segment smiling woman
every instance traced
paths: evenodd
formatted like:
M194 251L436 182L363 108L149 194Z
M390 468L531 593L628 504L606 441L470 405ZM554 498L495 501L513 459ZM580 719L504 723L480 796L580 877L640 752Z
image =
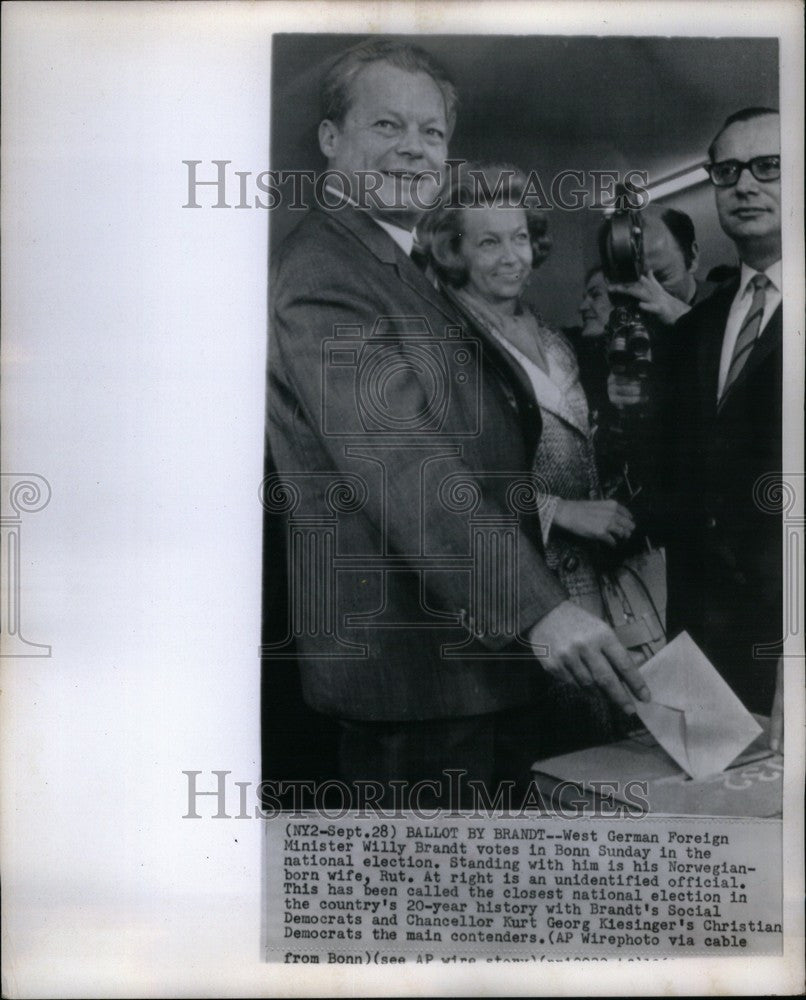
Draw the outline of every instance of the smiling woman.
M631 514L622 504L602 498L595 457L592 424L573 349L564 335L548 326L522 299L534 268L544 261L551 245L545 214L528 207L527 178L520 170L503 165L471 166L455 175L449 193L419 228L446 296L454 303L468 328L484 341L490 338L504 349L504 353L530 387L539 406L541 431L533 466L539 493L539 518L547 564L576 604L599 618L606 618L601 595L601 575L611 560L604 554L629 538L636 527ZM568 739L568 718L574 718L570 740L612 739L619 730L619 718L602 695L580 691L562 681L543 696L556 705ZM554 741L564 738L555 732Z
M423 218L418 228L421 240L428 246L437 276L450 285L458 288L467 285L471 267L483 287L496 299L514 301L525 288L532 270L538 268L548 258L553 242L548 232L547 214L534 204L541 205L539 197L526 194L527 177L516 168L506 164L470 165L451 175L450 189L444 193L439 208ZM501 262L501 248L506 251Z

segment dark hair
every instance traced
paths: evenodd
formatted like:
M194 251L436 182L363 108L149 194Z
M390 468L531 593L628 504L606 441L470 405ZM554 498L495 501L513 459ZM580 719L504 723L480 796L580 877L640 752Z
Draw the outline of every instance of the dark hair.
M600 273L604 276L604 270L601 263L589 267L585 273L584 280L584 286L588 284L595 274Z
M728 127L737 122L747 121L772 115L780 115L777 109L765 107L749 107L740 110L732 114L726 118L722 126L712 141L708 149L708 157L710 162L714 162L715 148L718 140Z
M430 76L442 94L448 126L451 131L456 119L458 100L456 88L444 68L428 53L418 46L396 41L372 39L361 43L341 53L330 66L322 83L321 92L321 117L341 125L352 104L351 88L355 79L364 68L375 62L384 62L410 73L424 73Z
M532 207L533 197L526 193L527 176L514 166L503 164L469 164L452 176L449 191L443 193L440 205L426 215L418 229L420 239L427 250L436 274L444 281L455 287L461 287L467 282L468 272L460 251L463 229L463 209L470 207L493 207L500 205L524 208L533 254L532 268L538 268L548 256L553 241L548 234L548 220L545 212Z
M695 254L694 245L696 241L696 234L692 219L684 212L671 208L667 208L660 213L660 218L672 235L682 253L686 267L690 268L694 261Z

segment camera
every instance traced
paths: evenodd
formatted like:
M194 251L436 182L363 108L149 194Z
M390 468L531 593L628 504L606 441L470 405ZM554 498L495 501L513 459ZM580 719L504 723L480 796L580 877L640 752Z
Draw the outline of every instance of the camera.
M458 326L446 326L441 335L435 334L424 316L408 317L380 317L369 331L361 325L339 325L334 327L334 336L323 343L322 369L323 434L342 437L374 435L394 438L427 435L474 437L480 432L481 418L480 410L479 345ZM353 405L345 408L345 400L352 400Z
M643 379L649 376L652 363L652 349L650 333L634 298L623 294L611 293L613 305L606 328L608 366L614 374ZM623 284L636 283L644 272L643 229L640 213L630 208L621 206L603 225L599 234L599 249L604 274L608 281Z

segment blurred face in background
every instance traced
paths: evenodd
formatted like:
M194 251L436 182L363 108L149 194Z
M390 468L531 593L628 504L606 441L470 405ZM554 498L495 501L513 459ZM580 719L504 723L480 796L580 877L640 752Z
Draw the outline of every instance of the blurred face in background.
M582 336L591 337L601 336L604 332L612 307L604 275L602 271L598 269L591 274L586 283L584 294L579 307L579 311L582 319Z
M525 211L521 208L500 206L486 207L465 208L462 214L462 235L459 252L468 270L467 289L493 306L516 302L531 275L533 252Z

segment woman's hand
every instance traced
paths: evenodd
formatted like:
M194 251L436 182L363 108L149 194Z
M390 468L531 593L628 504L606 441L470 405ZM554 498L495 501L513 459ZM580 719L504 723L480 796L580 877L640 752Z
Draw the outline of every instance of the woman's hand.
M636 528L635 523L629 510L614 500L581 501L559 500L554 515L554 524L579 537L602 542L612 547L630 537Z

